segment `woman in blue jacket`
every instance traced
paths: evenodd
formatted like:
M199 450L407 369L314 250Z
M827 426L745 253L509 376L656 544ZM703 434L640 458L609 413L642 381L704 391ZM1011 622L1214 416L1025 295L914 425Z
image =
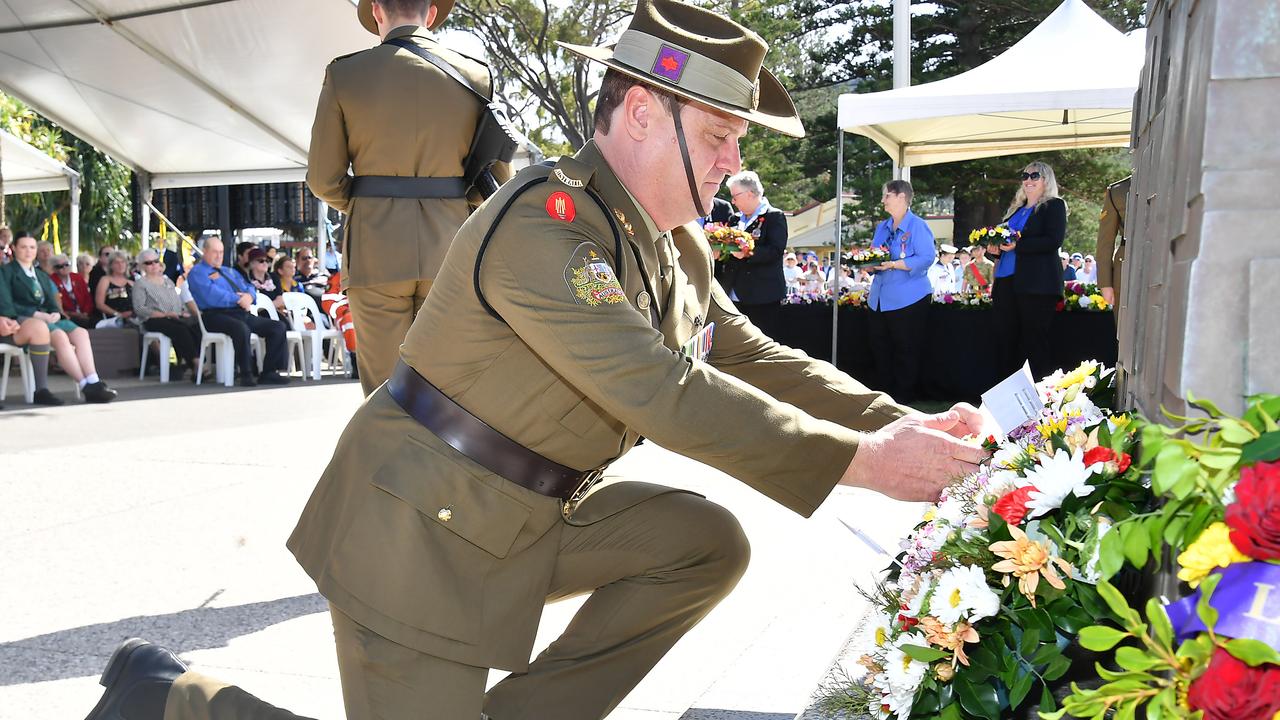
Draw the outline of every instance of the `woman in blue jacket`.
M908 209L914 194L910 183L904 180L892 180L883 186L882 205L890 217L876 226L871 246L888 249L891 259L875 268L875 275L869 292L868 305L872 312L869 324L870 340L881 387L900 403L909 403L916 399L919 371L932 293L928 272L936 257L934 238L926 222Z

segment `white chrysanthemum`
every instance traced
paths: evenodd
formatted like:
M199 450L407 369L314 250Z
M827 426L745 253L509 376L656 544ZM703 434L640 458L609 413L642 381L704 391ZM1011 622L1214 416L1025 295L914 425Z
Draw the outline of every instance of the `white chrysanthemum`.
M1079 297L1078 304L1083 308L1090 308L1093 304L1093 300L1091 296L1086 295L1082 295Z
M987 497L993 497L997 499L1014 490L1019 486L1020 477L1016 472L1008 470L998 470L991 474L986 490Z
M894 632L893 627L894 616L883 611L878 611L872 614L872 621L870 631L870 641L878 651L886 648L893 639Z
M1106 419L1106 415L1093 403L1086 393L1082 392L1068 402L1063 403L1060 409L1062 415L1067 417L1077 415L1084 419L1083 427L1093 427Z
M940 579L930 604L930 613L945 624L952 625L963 619L973 622L995 615L999 609L999 597L991 590L981 567L975 566L963 566L947 570Z
M904 720L909 717L916 693L930 665L912 658L901 649L905 644L928 648L928 643L922 633L911 633L902 636L898 641L886 654L882 689L887 691L886 703L890 706L891 711Z
M1003 444L994 452L990 462L991 467L996 470L1006 469L1011 467L1025 455L1025 449L1017 443L1013 442L1007 442Z
M1071 453L1059 449L1053 456L1041 455L1041 464L1026 471L1026 476L1020 479L1019 485L1024 487L1030 485L1037 489L1031 492L1027 504L1029 518L1037 518L1059 508L1066 497L1073 494L1078 497L1084 497L1092 493L1095 487L1087 484L1092 473L1084 464L1082 450Z

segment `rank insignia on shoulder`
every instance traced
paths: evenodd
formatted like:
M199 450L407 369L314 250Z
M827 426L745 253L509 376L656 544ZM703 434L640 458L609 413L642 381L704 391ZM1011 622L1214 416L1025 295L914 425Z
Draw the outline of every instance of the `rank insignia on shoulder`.
M633 227L627 220L624 214L619 210L615 208L613 211L616 217L629 237L634 237L634 232Z
M560 168L555 168L553 172L554 177L562 183L572 188L581 188L585 185L584 181L574 179L565 174Z
M566 283L576 303L596 307L605 304L626 303L626 297L616 275L606 259L597 250L593 243L582 243L571 254L564 273Z

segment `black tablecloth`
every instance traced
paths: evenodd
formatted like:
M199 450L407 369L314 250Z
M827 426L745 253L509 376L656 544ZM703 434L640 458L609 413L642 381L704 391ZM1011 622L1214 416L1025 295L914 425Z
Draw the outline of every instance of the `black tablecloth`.
M976 402L980 394L999 381L996 365L993 314L989 308L969 309L933 304L929 309L928 332L921 367L921 390L926 399ZM1114 314L1110 312L1057 312L1054 316L1050 342L1055 367L1071 369L1084 360L1095 359L1109 366L1115 365L1118 350ZM784 305L776 327L763 329L780 343L803 350L815 358L830 360L832 311L829 305ZM862 308L841 308L839 312L838 339L839 344L838 367L873 388L882 386L876 374L868 334L869 310Z

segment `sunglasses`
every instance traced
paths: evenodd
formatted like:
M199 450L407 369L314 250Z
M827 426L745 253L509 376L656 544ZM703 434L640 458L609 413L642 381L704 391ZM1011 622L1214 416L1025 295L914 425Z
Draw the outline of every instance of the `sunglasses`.
M1036 171L1031 173L1025 172L1021 173L1021 180L1025 181L1030 180L1039 180L1042 176L1040 172Z
M147 266L154 265L160 263L160 262L161 261L152 259L152 260L143 261L142 264Z
M54 270L55 269L63 269L68 268L71 266L68 264L63 263L65 264L57 264L53 265Z

